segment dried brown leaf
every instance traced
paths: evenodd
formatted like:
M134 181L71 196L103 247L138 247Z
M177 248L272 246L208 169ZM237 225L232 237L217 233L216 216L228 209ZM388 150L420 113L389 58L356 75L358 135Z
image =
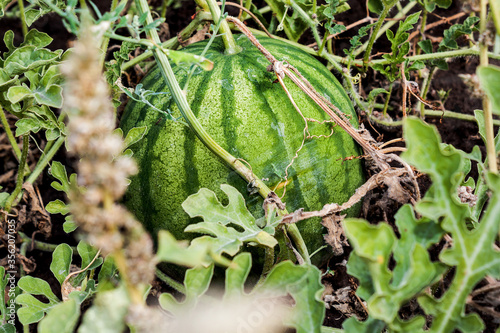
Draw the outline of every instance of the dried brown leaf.
M326 228L328 233L324 237L326 243L330 245L334 256L339 256L344 253L343 246L347 246L349 245L346 239L341 223L345 216L344 214L340 216L334 214L322 217L322 225Z

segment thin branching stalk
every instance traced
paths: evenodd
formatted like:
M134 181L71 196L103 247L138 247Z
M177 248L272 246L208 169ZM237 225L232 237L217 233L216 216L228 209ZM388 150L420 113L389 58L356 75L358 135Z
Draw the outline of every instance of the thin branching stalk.
M33 239L27 235L22 232L18 231L18 234L21 238L22 242L30 245L30 249L33 250L38 250L46 252L54 252L58 245L59 244L52 244ZM74 246L70 248L76 253L78 248Z
M392 83L391 82L388 93L386 97L385 103L384 104L382 113L384 117L386 116L388 107L389 105L390 97L391 99L394 84Z
M373 30L371 35L370 36L363 59L364 66L365 70L367 68L367 64L370 58L371 52L372 49L376 39L380 36L378 34L386 17L391 9L397 1L391 1L391 2L387 4L383 3L383 9Z
M174 279L170 277L159 269L157 268L155 273L157 277L169 286L174 289L178 292L183 294L185 295L186 294L186 290L185 286L181 283L178 282Z
M110 37L106 36L103 39L101 47L102 53L100 61L100 66L103 68L106 57L108 47L110 39ZM117 8L118 0L112 0L111 6L110 10L112 11Z
M428 75L425 77L423 83L423 87L421 97L425 100L430 87L431 82L433 74L434 74L436 67L432 67L429 71ZM425 118L425 107L424 103L420 103L420 116L422 119Z
M198 27L202 23L206 21L211 20L212 17L210 13L205 12L201 11L195 17L189 24L186 28L183 29L179 35L170 39L163 43L159 44L163 48L168 49L172 49L176 47L179 43L179 39L182 40L188 39L191 35ZM148 58L153 56L153 52L151 49L146 51L140 55L123 64L121 68L122 71L126 71L134 66L139 63L140 63Z
M484 121L486 141L486 149L488 161L488 167L491 172L497 173L498 171L494 138L493 124L491 102L488 97L489 96L484 95L483 100ZM488 66L488 57L487 28L487 0L481 0L480 5L480 32L481 36L480 41L480 66Z
M370 40L365 43L353 52L353 55L356 56L366 50L365 57L366 57L367 52L369 57L363 60L362 64L369 62L369 58L373 44L368 52L368 48L370 41L373 35L373 42L374 44L375 40L381 37L383 33L389 29L395 24L397 23L399 19L403 19L406 15L417 3L416 1L409 2L397 15L395 15L394 19L387 22L380 28L377 33L373 32L370 38ZM381 26L384 20L384 19L379 18L377 24L382 21Z
M23 4L23 0L18 0L18 3L20 12L20 16L22 23L21 25L24 38L28 33L28 28L26 20L24 2Z
M0 117L2 125L3 126L6 133L8 139L14 151L15 155L18 160L19 161L21 157L21 150L20 150L18 145L8 123L5 113L5 111L0 107L2 110L0 113Z
M84 13L82 28L74 51L62 66L61 71L66 76L64 95L64 109L69 119L67 127L68 137L67 144L71 154L79 154L78 171L78 186L72 187L68 194L70 201L70 210L88 242L102 251L103 255L112 255L133 305L143 305L142 288L153 279L156 261L153 252L153 242L141 224L122 206L117 202L127 190L127 178L137 172L137 168L130 156L120 155L124 148L123 138L113 132L115 126L114 109L110 102L108 85L103 78L100 63L100 52L98 48L102 43L102 33L107 27L106 22L97 27L91 25L88 13Z
M313 33L314 38L317 44L320 45L321 41L317 28L317 24L294 0L290 0L290 3L295 13L296 13L303 19L304 19L311 29Z
M50 149L46 149L43 154L41 160L38 162L33 171L27 179L26 182L32 184L38 177L45 168L50 162L59 149L65 142L65 136L61 135L54 143L54 144L50 146ZM47 148L48 144L46 147Z
M241 47L237 45L232 35L231 29L226 21L222 19L220 7L217 4L216 0L198 0L197 2L200 6L206 10L207 5L212 17L214 22L218 24L220 20L219 30L220 30L224 45L226 54L233 54L237 53L241 51Z
M29 150L29 134L25 134L23 137L23 148L19 164L18 173L16 184L16 186L14 190L7 199L5 203L5 211L8 213L17 200L17 198L21 193L24 181L24 172L28 154Z

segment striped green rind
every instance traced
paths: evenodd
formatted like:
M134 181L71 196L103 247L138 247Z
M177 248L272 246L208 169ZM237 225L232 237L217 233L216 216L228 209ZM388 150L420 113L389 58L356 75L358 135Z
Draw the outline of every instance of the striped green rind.
M186 97L199 121L216 142L234 156L249 161L254 173L265 180L271 190L281 181L286 167L291 161L303 139L304 121L294 108L279 83L273 83L276 76L265 69L270 64L243 34L236 39L243 51L234 55L225 55L221 39L216 39L205 56L214 62L214 70L207 72L199 70L190 79ZM245 196L247 204L254 215L262 215L262 199L257 195L247 196L246 183L201 143L184 124L166 119L165 115L139 102L129 101L120 125L126 134L133 127L147 125L148 131L143 139L132 147L140 169L139 174L133 178L125 199L127 205L154 235L161 229L169 229L179 240L197 236L183 233L185 226L193 222L183 210L180 203L203 187L211 189L221 196L220 184L228 183L240 190ZM330 138L308 139L289 171L289 180L283 200L290 212L298 209L319 210L328 202L344 203L364 181L362 165L359 160L342 161L345 157L361 155L359 148L347 133L336 127ZM337 79L317 60L300 50L275 39L259 38L260 42L278 59L286 60L299 70L317 90L351 118L352 123L357 126L356 116L351 102ZM286 77L285 83L305 117L321 120L327 119L326 114ZM311 219L297 224L311 253L324 244L323 235L324 231L318 219ZM142 81L144 88L157 92L167 91L159 69L155 67ZM181 114L168 93L151 96L149 101L159 109L172 112L176 118ZM330 134L329 125L309 123L311 135ZM182 88L186 81L188 67L174 66L174 72ZM203 41L192 45L182 51L201 54L207 43ZM349 215L357 215L358 208L350 210ZM319 255L314 262L322 261ZM282 190L276 190L279 196Z

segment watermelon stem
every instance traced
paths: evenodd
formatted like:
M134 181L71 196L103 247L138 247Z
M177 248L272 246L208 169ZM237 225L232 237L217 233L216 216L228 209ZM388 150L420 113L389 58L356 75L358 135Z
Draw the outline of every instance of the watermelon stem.
M262 180L258 177L239 160L233 156L220 146L206 131L202 126L192 111L176 79L167 57L160 49L156 48L153 51L154 56L174 100L183 116L191 129L202 142L208 148L223 160L244 179L248 182L253 182L258 190L260 195L265 198L272 192ZM311 264L308 251L304 241L296 225L292 224L286 226L289 236L293 241L298 251L306 263ZM153 20L146 0L136 0L137 6L141 14L147 13L146 24L151 24ZM149 38L152 39L153 43L160 44L159 36L155 29L149 29L145 32ZM282 215L287 214L286 210L281 212Z
M227 22L224 18L224 15L221 15L221 11L215 0L196 0L197 4L202 7L204 11L210 11L214 22L217 25L219 25L219 29L222 33L221 36L223 40L224 45L226 54L234 54L238 53L242 50L240 46L236 44L230 28ZM223 9L225 5L225 1L223 1ZM216 33L216 31L213 32Z

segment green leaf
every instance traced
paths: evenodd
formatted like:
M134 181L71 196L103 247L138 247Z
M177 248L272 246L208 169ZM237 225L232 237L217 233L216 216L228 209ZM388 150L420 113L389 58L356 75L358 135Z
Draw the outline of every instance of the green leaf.
M159 301L162 308L175 314L185 311L186 308L194 308L200 299L207 291L213 276L214 267L213 264L207 267L199 266L195 268L188 269L184 279L184 283L186 290L185 296L186 296L184 301L180 303L175 300L170 294L165 293L160 296Z
M189 269L186 272L184 283L186 287L186 297L184 302L191 304L195 304L200 296L202 296L207 291L211 281L213 275L214 265L212 265L205 267L200 266L195 268Z
M9 193L5 192L0 192L0 207L3 208L5 207L5 204L9 196L10 196Z
M44 32L39 32L39 31L35 29L31 29L27 34L24 39L24 41L20 46L20 47L30 45L35 46L39 48L43 48L49 45L53 40L54 39Z
M159 298L161 307L175 315L195 310L198 303L205 309L219 302L226 306L236 303L243 304L262 298L268 300L292 295L295 305L291 308L286 309L290 311L283 319L283 324L295 328L298 333L320 332L325 312L325 308L321 296L324 288L320 282L321 272L315 267L311 265L295 265L289 261L285 261L276 265L267 276L264 282L256 287L248 295L244 291L245 281L251 266L251 256L247 252L236 255L226 271L226 290L222 301L216 300L211 296L206 295L213 275L213 265L206 268L200 267L188 270L185 277L186 297L185 302L179 303L172 295L164 293ZM237 318L230 318L239 322L252 319L241 317ZM265 309L257 307L256 311L270 311Z
M408 205L401 207L395 216L397 226L401 236L396 245L393 256L397 264L394 269L394 274L392 284L396 286L406 283L407 279L411 279L416 280L416 277L412 271L411 265L413 260L411 256L415 246L419 244L425 249L429 248L432 244L438 243L444 233L437 222L426 219L416 220L412 207ZM431 275L428 270L425 274Z
M48 283L41 279L28 276L24 276L18 281L18 285L25 293L21 294L16 297L16 303L22 306L17 312L19 321L24 325L35 323L41 320L45 314L47 312L54 306L60 302L60 301L52 291ZM42 295L46 297L48 301L48 303L41 302L32 295Z
M29 26L31 26L36 20L42 16L43 12L41 8L30 8L25 11L26 24Z
M429 39L425 39L427 40L423 40L417 43L423 51L424 53L428 54L433 52L432 43Z
M52 261L50 267L50 269L58 281L61 286L65 279L70 272L70 267L72 260L73 251L68 244L63 243L57 246L52 255Z
M402 238L397 239L391 227L383 223L374 226L365 221L357 219L345 219L344 224L344 230L354 250L349 259L348 266L348 273L358 278L360 284L357 291L358 295L366 300L370 317L382 321L394 331L405 332L404 327L419 325L418 330L422 330L425 320L420 317L415 317L415 321L409 322L403 322L397 315L402 306L426 287L434 283L445 270L445 268L436 263L432 263L426 249L433 244L438 242L444 232L437 224L426 219L416 220L411 207L407 205L401 208L396 215L396 223ZM348 325L360 325L366 328L379 324L374 320L371 325L354 322ZM396 263L392 272L388 269L391 256L395 259Z
M164 48L161 48L162 52L166 54L169 58L171 60L176 64L182 63L198 65L204 70L209 71L213 69L213 62L208 59L201 56L181 51L177 51Z
M122 333L125 328L125 317L127 314L130 301L125 287L121 286L120 288L114 289L107 291L102 291L97 294L92 307L87 310L83 316L82 323L78 330L78 333L93 333L97 332L114 333Z
M381 0L368 0L368 7L369 11L378 15L382 12L383 8L383 5Z
M156 256L157 260L161 262L167 262L190 267L194 267L200 265L204 265L206 266L210 264L211 260L207 258L210 252L211 244L199 242L195 242L189 246L186 241L177 241L172 234L165 230L160 230L158 234L158 250Z
M289 40L297 42L300 37L309 27L307 23L297 14L292 12L292 10L289 5L285 5L285 2L272 0L267 0L266 3L270 6L278 21L283 23L278 29L284 30L285 33ZM308 9L307 6L303 3L297 4L302 7L307 13ZM289 14L293 14L290 16Z
M7 324L0 324L0 333L16 333L16 329L15 326L9 323L5 323Z
M289 261L285 261L274 266L262 285L255 288L253 292L261 292L268 293L276 297L290 294L295 301L295 305L291 311L290 316L284 318L284 324L292 327L296 329L297 333L319 332L325 315L325 308L321 298L324 288L321 282L321 272L314 266L306 264L298 266Z
M487 273L496 277L500 276L500 253L494 249L493 245L498 234L500 225L497 220L500 213L500 181L498 176L488 174L487 179L490 188L493 192L483 216L476 229L469 231L466 225L466 220L470 215L470 208L459 201L456 194L458 186L462 183L464 176L463 172L464 156L456 150L442 149L437 131L432 127L415 118L409 118L404 121L403 129L404 137L408 147L402 157L417 168L429 174L432 180L433 184L422 201L416 205L416 210L425 217L435 220L439 220L442 228L452 236L454 246L440 253L440 261L455 267L453 280L444 294L438 301L431 296L420 296L418 301L427 313L434 316L431 327L431 331L452 331L456 329L469 332L475 332L482 329L482 323L478 316L464 314L467 297L476 285Z
M212 242L216 254L226 253L230 255L235 255L244 243L254 242L269 247L274 247L277 243L276 239L272 236L274 233L274 228L267 228L265 232L257 226L254 218L246 208L243 196L233 187L222 183L221 188L228 196L229 202L227 206L223 206L217 198L214 192L204 188L197 193L188 197L182 204L185 211L192 217L199 216L203 218L204 222L188 225L185 230L187 232L196 232L215 236L216 238L209 237L210 242ZM239 231L229 225L232 224L237 226L244 231Z
M45 49L38 49L37 47L30 45L21 47L17 48L4 60L4 70L10 75L22 74L28 71L36 68L54 63L60 59L63 50L52 51Z
M51 85L51 86L38 89L33 92L35 99L38 103L57 108L61 108L63 101L62 91L62 87L58 85Z
M143 126L141 127L135 127L131 129L130 129L125 138L124 141L123 146L124 144L124 150L129 147L143 138L147 131L147 126Z
M69 333L73 332L76 325L78 321L80 313L80 308L79 303L72 299L67 300L69 301L62 302L53 307L47 314L45 318L39 323L38 330L39 333L50 333L54 332L63 333Z
M72 215L68 215L67 217L66 215L65 221L63 224L63 230L67 233L73 232L73 231L77 229L78 226L74 220L73 221Z
M4 16L5 14L5 8L10 2L10 0L0 0L0 18Z
M104 262L99 272L98 277L98 281L101 282L111 279L113 277L117 270L115 263L111 256L107 256L104 260Z
M498 87L500 87L500 67L492 65L486 66L479 66L477 70L477 74L481 84L482 89L486 92L491 102L492 107L492 111L497 114L500 114L500 93Z
M6 91L7 90L11 87L13 86L20 85L19 78L18 74L13 77L11 77L8 73L7 74L3 68L0 68L0 92Z
M0 323L0 333L1 333L3 328L3 332L15 332L15 328L12 324L14 323L16 318L15 314L14 301L13 293L15 293L15 277L10 274L6 275L6 270L4 266L0 266L0 317L4 319ZM7 259L12 262L12 257L10 254L11 258L5 257ZM8 302L6 300L7 295L10 298ZM14 266L7 262L6 262L10 266Z
M250 272L251 266L252 261L251 254L247 252L244 252L237 255L233 260L231 265L227 268L225 273L226 277L225 282L225 291L224 298L233 298L240 297L244 295L244 284Z
M49 170L49 173L55 178L61 182L52 182L51 185L55 190L66 192L64 193L69 194L71 184L68 178L65 167L64 165L57 161L53 161Z
M12 103L17 103L27 98L33 97L33 94L29 88L23 83L21 86L14 86L9 88L7 94L7 99Z
M470 16L465 20L463 24L456 24L445 30L443 39L439 45L438 51L444 51L452 49L458 49L458 45L456 41L460 36L465 35L471 34L472 32L478 30L473 26L479 21L479 17L474 16Z
M98 250L86 242L84 241L80 241L77 246L77 250L81 258L81 269L85 269L90 270L94 269L98 267L102 264L103 260L102 258L98 258L94 260L94 259L97 254ZM89 265L92 261L92 265Z
M13 43L14 39L14 33L12 30L8 30L4 35L4 37L3 39L6 46L9 51L10 52L6 52L3 54L4 58L5 59L12 51L16 49L16 48Z
M424 0L424 4L427 11L429 12L433 12L436 6L436 5L441 8L447 8L451 5L452 1L453 0Z
M50 202L45 207L47 211L48 212L52 214L60 214L65 215L69 213L69 206L62 201L58 199L55 200Z
M372 318L374 317L369 316L367 320L363 321L364 322L358 321L354 316L347 319L342 325L345 331L345 332L368 333L373 333L382 332L386 325L383 321Z
M17 136L21 136L30 132L36 133L41 129L40 122L39 120L31 118L22 118L17 121L15 125L16 125L16 131L15 135Z

